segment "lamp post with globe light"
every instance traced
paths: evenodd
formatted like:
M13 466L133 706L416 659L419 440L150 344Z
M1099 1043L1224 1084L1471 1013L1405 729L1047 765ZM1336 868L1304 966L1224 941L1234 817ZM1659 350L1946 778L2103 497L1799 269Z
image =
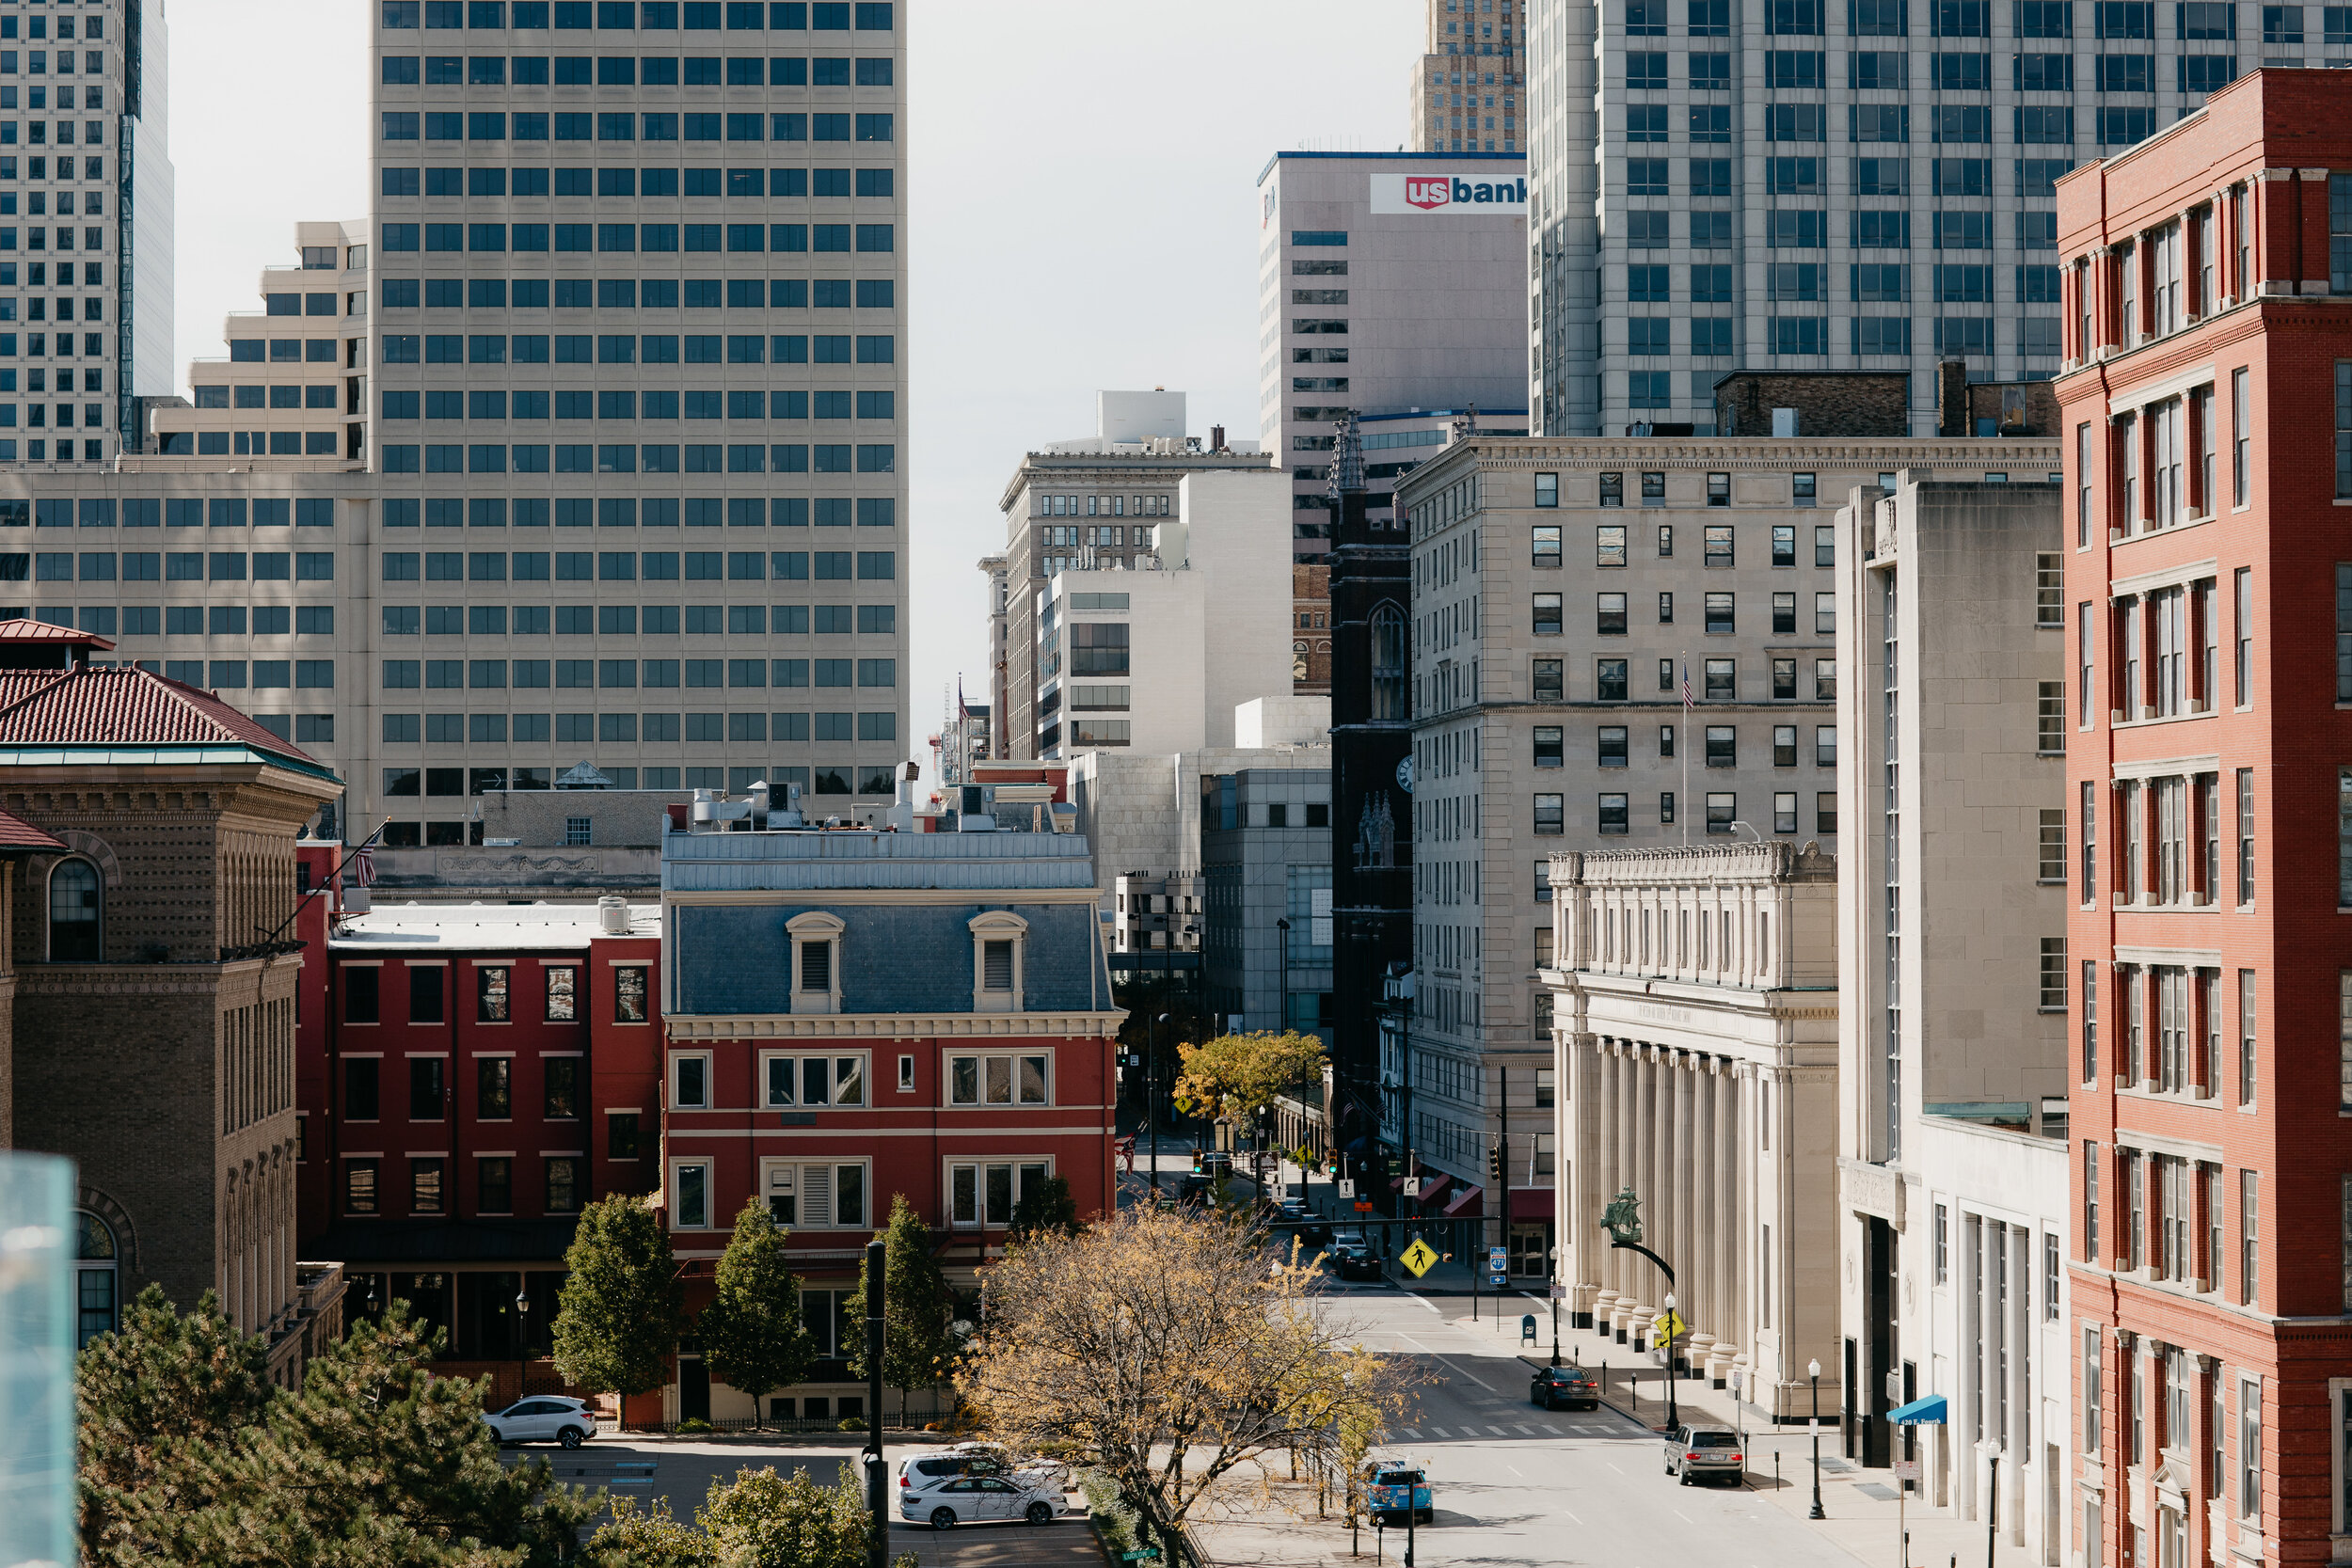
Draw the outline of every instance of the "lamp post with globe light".
M514 1304L516 1311L517 1347L517 1402L527 1397L528 1318L531 1308L526 1275L518 1275L518 1291Z
M1681 1326L1676 1316L1676 1296L1670 1291L1663 1297L1667 1381L1668 1387L1667 1424L1670 1432L1678 1427L1678 1410L1677 1401L1677 1347Z

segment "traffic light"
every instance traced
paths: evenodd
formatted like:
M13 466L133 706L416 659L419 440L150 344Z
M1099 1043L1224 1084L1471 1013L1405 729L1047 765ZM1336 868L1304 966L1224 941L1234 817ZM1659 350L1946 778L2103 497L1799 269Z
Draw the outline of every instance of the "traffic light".
M1191 1169L1193 1174L1201 1174L1203 1170L1204 1159L1204 1150L1197 1147L1191 1150Z
M1504 1177L1504 1152L1500 1141L1489 1150L1489 1177L1490 1184L1498 1188L1502 1186Z

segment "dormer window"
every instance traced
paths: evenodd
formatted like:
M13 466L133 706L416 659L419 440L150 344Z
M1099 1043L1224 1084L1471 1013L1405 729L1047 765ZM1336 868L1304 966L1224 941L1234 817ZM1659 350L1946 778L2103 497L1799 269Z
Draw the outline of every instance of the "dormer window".
M966 923L974 939L974 980L973 1007L976 1012L1017 1012L1025 1010L1024 987L1027 924L1024 918L1006 911L988 911Z
M821 911L806 911L787 922L787 931L791 946L791 978L790 1011L795 1014L830 1014L841 1011L841 956L838 950L846 925L836 916Z

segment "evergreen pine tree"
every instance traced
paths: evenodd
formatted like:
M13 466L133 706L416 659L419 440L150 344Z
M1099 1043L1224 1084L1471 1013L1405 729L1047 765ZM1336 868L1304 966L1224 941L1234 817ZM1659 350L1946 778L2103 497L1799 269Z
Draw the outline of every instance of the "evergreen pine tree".
M203 1509L214 1499L189 1486L168 1446L175 1439L204 1449L228 1449L261 1423L278 1391L267 1380L265 1349L259 1340L242 1337L221 1314L211 1291L184 1318L171 1307L159 1287L151 1285L129 1306L119 1330L99 1337L83 1350L77 1365L78 1444L83 1558L93 1568L149 1557L145 1542L173 1516Z
M552 1329L553 1357L559 1374L575 1386L628 1396L663 1386L668 1375L666 1362L685 1327L682 1283L660 1219L642 1196L616 1194L585 1207L564 1262L568 1273Z
M885 1242L883 1381L901 1392L901 1424L906 1423L909 1397L914 1387L931 1388L943 1380L955 1347L946 1328L953 1315L953 1298L932 1255L932 1237L903 1193L895 1195L883 1234ZM850 1368L856 1376L867 1376L864 1333L867 1282L863 1259L858 1288L843 1309L857 1338Z
M697 1321L706 1358L714 1376L754 1399L755 1426L761 1422L762 1401L770 1391L803 1381L815 1358L815 1345L802 1314L799 1279L789 1270L786 1250L787 1229L776 1224L768 1207L755 1196L746 1202L717 1268L717 1292Z
M121 1332L94 1345L82 1367L86 1563L202 1562L209 1568L369 1568L389 1562L420 1568L550 1568L574 1557L578 1533L596 1509L588 1494L555 1484L545 1463L505 1467L481 1418L480 1385L431 1375L437 1337L420 1329L398 1303L381 1323L362 1322L310 1363L302 1391L292 1395L255 1382L263 1366L261 1341L241 1339L206 1306L183 1320L153 1293L139 1302Z

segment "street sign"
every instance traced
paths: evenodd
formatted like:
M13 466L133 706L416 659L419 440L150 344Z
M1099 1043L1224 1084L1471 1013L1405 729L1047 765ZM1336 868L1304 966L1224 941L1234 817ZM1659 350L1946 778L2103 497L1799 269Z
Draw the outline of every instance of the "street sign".
M1500 1275L1507 1272L1507 1248L1503 1246L1491 1246L1488 1250L1488 1272Z
M1423 1276L1438 1260L1438 1256L1425 1241L1417 1239L1400 1255L1399 1260L1418 1278Z
M1369 1213L1374 1212L1375 1206L1371 1201L1359 1200L1354 1203L1354 1211L1359 1213Z
M1567 1291L1565 1286L1555 1281L1549 1288L1549 1298L1556 1301L1566 1299Z
M1356 1181L1352 1179L1341 1179L1336 1182L1338 1197L1343 1200L1353 1200L1356 1196Z
M1689 1332L1689 1324L1676 1312L1671 1311L1661 1314L1652 1322L1657 1340L1662 1343L1671 1343Z
M1895 1478L1899 1481L1915 1483L1920 1480L1920 1462L1915 1459L1898 1459L1893 1462L1892 1467Z

